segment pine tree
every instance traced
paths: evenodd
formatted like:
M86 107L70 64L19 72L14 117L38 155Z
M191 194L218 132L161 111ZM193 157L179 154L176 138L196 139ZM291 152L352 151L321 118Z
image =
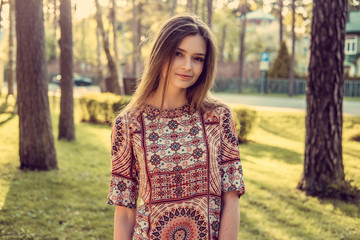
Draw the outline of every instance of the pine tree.
M287 78L289 77L290 63L290 56L288 51L286 45L285 41L282 41L280 48L278 51L277 56L270 68L268 72L268 76L271 78Z

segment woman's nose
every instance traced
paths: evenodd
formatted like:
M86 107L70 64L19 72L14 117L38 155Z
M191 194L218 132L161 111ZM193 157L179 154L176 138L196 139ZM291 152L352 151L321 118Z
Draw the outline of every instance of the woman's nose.
M184 63L183 64L183 69L187 71L190 71L192 67L191 64L191 59L185 59Z

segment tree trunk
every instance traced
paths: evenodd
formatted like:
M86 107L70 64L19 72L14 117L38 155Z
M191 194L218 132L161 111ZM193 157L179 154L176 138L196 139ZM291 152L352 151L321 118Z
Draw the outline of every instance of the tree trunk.
M245 49L245 43L246 23L247 21L246 16L246 12L247 0L241 0L240 3L239 10L240 10L242 14L240 15L243 17L242 22L242 26L240 38L240 45L239 64L240 64L239 69L239 73L238 92L241 93L242 89L243 73L244 59L245 59L244 55ZM242 5L241 3L242 1Z
M195 6L194 11L195 15L198 15L199 4L199 0L195 0Z
M279 0L279 46L281 45L283 38L283 17L282 13L283 7L283 0Z
M202 0L202 13L201 18L205 23L206 21L205 17L206 7L206 0Z
M112 12L111 17L113 28L113 37L114 51L115 61L114 61L117 66L118 74L118 78L120 90L120 95L125 95L125 90L124 86L123 75L119 58L117 40L117 18L116 20L117 13L117 9L116 0L112 0Z
M187 12L192 12L192 0L187 0L187 5L186 6Z
M207 22L209 27L211 28L212 26L212 12L213 12L212 8L213 0L207 0L207 10L208 20Z
M102 17L101 8L98 0L95 0L96 8L97 9L96 14L97 23L100 29L102 37L103 42L103 46L105 51L108 63L109 64L107 64L110 76L109 75L108 80L106 83L106 91L114 93L120 95L120 88L118 78L118 74L117 65L116 65L110 52L110 50L108 36L105 31L103 24Z
M48 170L57 168L57 164L53 138L48 96L48 78L45 51L45 44L42 0L29 0L25 1L17 0L15 5L16 9L17 56L17 77L19 124L19 131L20 169L31 169Z
M103 77L103 70L101 54L101 43L100 36L101 34L99 26L97 26L96 30L97 48L97 76L98 84L102 93L106 92L106 86L105 81Z
M8 84L8 96L14 94L14 86L16 78L16 64L15 37L16 32L15 25L15 0L9 0L10 7L9 8L9 55L8 76L7 80Z
M74 114L73 86L73 51L72 28L71 1L72 0L60 0L60 22L61 38L59 42L60 46L60 69L61 79L60 83L61 93L60 109L59 126L59 132L58 139L65 139L70 141L75 139Z
M307 80L307 92L306 101L307 105L305 150L304 169L303 178L299 183L298 188L305 191L308 195L321 196L327 193L332 187L341 185L345 180L342 156L342 140L343 108L342 110L344 87L344 53L345 31L347 8L347 0L314 0L311 34L311 54L309 66L309 72Z
M132 66L133 76L137 76L137 70L136 72L137 66L138 57L137 54L138 45L137 38L138 40L137 33L138 35L137 26L137 10L136 1L134 0L132 0L132 15L133 13L132 21L132 25L133 43L133 56L132 58L133 62Z
M55 60L57 58L57 54L56 47L58 42L57 41L57 27L58 23L57 14L57 0L53 0L54 8L54 24L53 22L54 26L54 37L55 45L54 43L55 48L54 52L54 56Z
M87 51L85 43L85 41L87 37L87 30L85 25L87 20L83 19L82 18L80 26L81 28L81 39L80 54L80 58L83 64L87 62Z
M4 82L4 79L3 74L4 76L3 67L3 60L0 56L0 98L2 95L2 90ZM3 0L0 0L0 31L1 29L1 25L2 27L1 21L2 23L2 14Z
M228 24L224 24L222 30L222 38L220 46L220 50L219 55L220 55L219 57L219 61L222 62L224 57L224 51L226 39L227 25Z
M170 15L173 16L175 15L175 12L177 4L177 0L172 0L171 11L170 10Z
M137 53L137 61L141 61L141 45L142 27L142 22L141 24L142 19L144 2L143 1L139 1L138 7L137 18L137 35L136 33L137 39L137 49L136 47ZM137 64L136 72L136 76L138 76L141 70L141 64Z
M292 45L291 56L290 69L289 84L288 95L291 97L293 94L294 73L294 69L295 53L295 42L296 38L295 33L295 0L292 0Z

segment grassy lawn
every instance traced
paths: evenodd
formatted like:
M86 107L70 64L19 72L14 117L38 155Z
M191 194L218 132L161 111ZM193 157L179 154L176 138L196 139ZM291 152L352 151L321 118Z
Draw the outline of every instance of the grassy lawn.
M1 141L0 150L0 239L112 239L113 217L113 207L106 204L106 199L110 174L110 126L97 126L79 122L80 112L76 111L76 142L56 141L56 146L59 170L48 172L23 172L16 169L19 165L18 148L18 117L13 118L0 126ZM295 188L301 175L304 146L304 114L295 112L279 112L259 110L256 126L250 137L251 143L240 146L244 169L247 192L241 199L241 225L239 239L281 239L285 240L294 239L360 239L360 206L351 205L338 201L319 200L305 195ZM349 136L360 130L360 117L345 116L343 145L345 172L347 179L352 179L354 184L360 187L360 143L348 141ZM52 107L52 116L54 137L57 138L58 110Z

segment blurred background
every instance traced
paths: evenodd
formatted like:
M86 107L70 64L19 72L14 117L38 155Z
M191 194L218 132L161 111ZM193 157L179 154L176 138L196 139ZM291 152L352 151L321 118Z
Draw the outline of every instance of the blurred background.
M110 174L110 138L112 122L121 109L130 101L137 80L141 77L154 35L166 19L177 14L188 13L198 15L214 32L218 47L217 72L213 94L228 103L236 117L236 125L247 193L240 199L241 223L238 239L305 239L360 239L360 2L356 0L98 0L0 0L0 239L112 239L114 208L106 204Z

